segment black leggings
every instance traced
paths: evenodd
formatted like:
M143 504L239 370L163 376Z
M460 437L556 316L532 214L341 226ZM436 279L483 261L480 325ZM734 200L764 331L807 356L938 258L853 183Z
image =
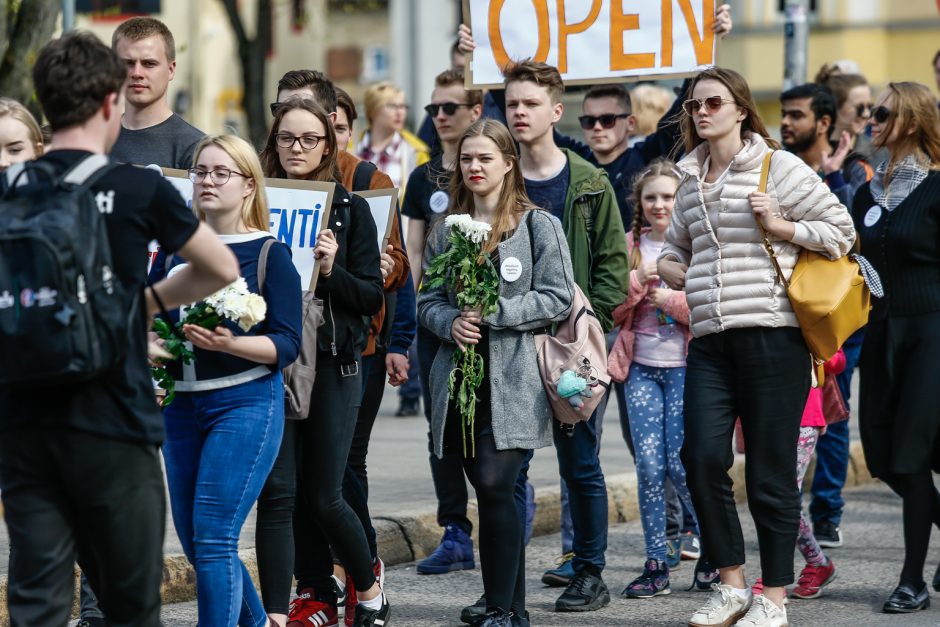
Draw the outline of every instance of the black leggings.
M903 521L905 548L904 564L900 578L900 584L909 584L918 589L924 584L923 574L929 543L932 525L940 526L940 495L934 485L932 474L930 470L915 474L889 474L882 478L903 500Z

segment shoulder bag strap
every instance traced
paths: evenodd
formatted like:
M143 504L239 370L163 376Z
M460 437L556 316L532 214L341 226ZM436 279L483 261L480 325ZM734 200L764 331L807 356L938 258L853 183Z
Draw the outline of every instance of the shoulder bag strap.
M773 247L770 241L767 233L760 220L754 217L762 236L762 243L773 264L778 280L783 284L785 288L789 288L789 285L780 266ZM761 193L766 193L770 167L773 150L767 152L763 160L760 175L758 190Z
M265 281L266 275L266 269L269 251L273 244L277 242L276 238L271 237L265 240L259 253L257 272L257 278L259 289L262 292Z

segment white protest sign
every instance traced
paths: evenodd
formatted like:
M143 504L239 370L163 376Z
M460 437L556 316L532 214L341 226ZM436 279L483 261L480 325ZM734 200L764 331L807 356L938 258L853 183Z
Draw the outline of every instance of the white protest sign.
M334 189L333 183L279 179L266 179L266 189L270 212L269 230L277 239L290 247L294 264L300 275L302 287L307 288L313 275L315 263L313 252L317 236L328 218ZM164 168L163 172L168 181L176 187L188 205L192 207L193 185L185 171Z
M712 30L716 7L715 0L464 0L464 9L477 46L468 65L467 86L479 87L503 86L501 70L508 62L530 57L557 67L566 84L595 83L684 76L714 64L716 38Z
M354 192L368 202L373 219L376 225L378 246L380 253L384 252L392 233L396 208L396 202L399 192L397 188L360 191Z

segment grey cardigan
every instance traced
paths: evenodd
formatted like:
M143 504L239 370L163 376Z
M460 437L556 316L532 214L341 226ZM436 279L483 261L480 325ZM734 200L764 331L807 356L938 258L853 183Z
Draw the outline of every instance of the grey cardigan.
M539 374L532 331L564 319L570 313L574 282L570 256L563 229L558 219L543 211L536 211L531 219L535 260L531 254L527 220L523 217L513 235L498 245L499 260L515 257L521 262L522 270L517 280L510 282L501 277L497 312L484 317L483 323L489 328L490 369L485 374L491 384L491 404L492 426L497 449L533 449L552 445L552 412ZM452 324L459 314L455 296L443 287L418 293L417 306L420 323L444 341L435 357L430 373L431 409L431 424L435 455L443 456L443 437L448 404L448 377L453 367L453 356L456 346L451 336ZM431 259L446 249L448 232L441 220L428 237L425 258Z

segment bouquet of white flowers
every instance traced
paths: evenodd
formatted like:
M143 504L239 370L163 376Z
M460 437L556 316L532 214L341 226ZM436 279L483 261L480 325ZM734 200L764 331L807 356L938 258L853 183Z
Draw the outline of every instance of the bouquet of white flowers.
M236 281L207 297L201 302L187 309L182 319L174 327L159 317L154 322L154 330L164 342L163 348L175 359L179 359L185 364L193 363L194 355L182 331L183 325L190 324L200 326L207 329L215 329L227 319L235 323L246 332L265 319L267 306L262 296L250 292L244 279L240 276ZM175 381L167 372L162 364L152 366L152 376L167 393L163 405L170 405L175 395Z
M489 237L492 225L472 219L468 214L449 215L445 220L445 226L450 228L448 249L431 260L421 289L432 289L444 285L455 293L458 307L480 308L482 316L495 312L499 296L499 275L491 258L482 252L483 244ZM484 371L483 357L476 352L475 345L467 345L464 351L455 351L454 356L455 367L449 378L449 398L456 403L462 419L463 450L464 456L468 456L467 446L468 432L470 437L469 457L475 456L474 422L477 397L476 390L482 382Z

